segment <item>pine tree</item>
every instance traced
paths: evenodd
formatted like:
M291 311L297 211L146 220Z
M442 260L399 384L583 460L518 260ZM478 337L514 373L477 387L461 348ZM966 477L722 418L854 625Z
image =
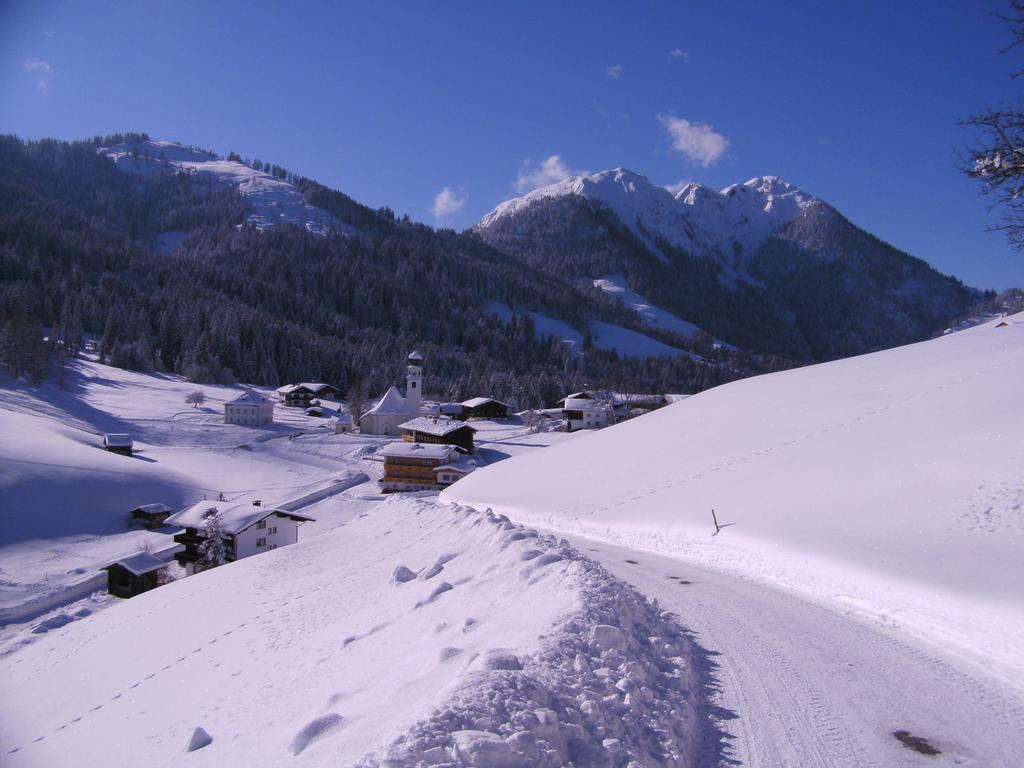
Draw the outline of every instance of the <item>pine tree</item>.
M206 517L205 537L198 547L201 558L196 564L198 570L205 570L222 565L226 561L223 522L219 511L214 511Z

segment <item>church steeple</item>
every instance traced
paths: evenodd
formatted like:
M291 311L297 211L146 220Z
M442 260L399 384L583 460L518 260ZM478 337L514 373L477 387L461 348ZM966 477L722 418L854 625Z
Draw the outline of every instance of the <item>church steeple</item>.
M414 415L419 415L420 411L422 396L423 370L423 357L418 351L414 351L407 357L407 373L406 402L409 412Z

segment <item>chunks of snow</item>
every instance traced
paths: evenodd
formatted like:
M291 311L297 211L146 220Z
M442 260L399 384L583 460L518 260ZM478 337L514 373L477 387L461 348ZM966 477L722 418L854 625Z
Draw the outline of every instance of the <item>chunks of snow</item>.
M461 730L453 733L453 757L474 768L524 768L527 764L523 756L514 752L508 742L497 734L478 730Z
M335 731L343 725L344 720L342 716L336 713L328 713L310 721L296 734L291 743L289 749L293 755L298 755L314 742Z
M213 742L213 739L210 735L204 728L197 726L193 731L187 744L185 751L192 752L204 748Z
M396 585L415 580L417 577L416 573L404 565L399 565L395 567L390 580L391 584Z

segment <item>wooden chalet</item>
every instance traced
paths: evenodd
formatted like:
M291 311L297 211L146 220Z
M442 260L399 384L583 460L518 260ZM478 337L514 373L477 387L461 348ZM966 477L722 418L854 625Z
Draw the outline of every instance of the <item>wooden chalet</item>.
M384 477L379 481L382 492L438 490L444 486L438 471L458 460L460 452L456 446L444 444L428 444L401 441L392 443L380 452L384 459Z
M286 385L276 389L281 404L291 407L309 407L313 399L334 401L338 399L339 390L332 385L324 383L315 383L307 382L303 383Z
M108 575L108 593L121 598L129 598L158 587L158 572L167 566L165 562L148 552L140 551L130 556L122 558L102 567L101 570L106 570Z
M111 433L103 435L103 448L107 451L130 456L133 454L133 441L129 434L123 433Z
M472 453L474 449L474 435L476 431L473 427L458 421L427 416L421 416L399 425L404 441L414 443L442 444L453 445L458 447L467 453Z
M157 503L153 503L140 506L130 511L130 515L133 523L149 529L154 529L162 527L167 519L174 512L168 505Z
M508 419L510 410L509 405L491 398L477 397L462 402L463 410L462 418L467 420L476 418L481 419Z

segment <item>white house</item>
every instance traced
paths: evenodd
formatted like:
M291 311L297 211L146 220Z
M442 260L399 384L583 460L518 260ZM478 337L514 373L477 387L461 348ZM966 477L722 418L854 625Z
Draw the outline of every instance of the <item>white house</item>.
M571 432L580 429L596 429L605 427L614 419L613 410L611 404L599 402L588 392L580 392L564 397L562 412L567 421L567 430Z
M394 386L390 387L379 401L368 411L360 417L359 424L361 434L388 435L400 434L399 425L420 415L422 399L423 367L423 357L415 351L408 356L407 363L406 393L404 397Z
M225 403L225 423L230 424L252 426L267 424L273 422L273 401L251 390L247 391L232 401Z
M353 428L353 419L350 413L338 413L331 421L333 428L335 434L344 434L351 433Z
M225 559L229 562L295 543L298 539L298 528L302 523L315 521L309 517L278 508L262 507L258 502L237 504L204 500L167 518L166 524L183 527L184 531L174 536L174 541L185 546L184 550L175 554L175 559L184 566L188 576L195 572L195 563L202 558L198 547L205 538L210 517L217 512L220 516L225 548Z

